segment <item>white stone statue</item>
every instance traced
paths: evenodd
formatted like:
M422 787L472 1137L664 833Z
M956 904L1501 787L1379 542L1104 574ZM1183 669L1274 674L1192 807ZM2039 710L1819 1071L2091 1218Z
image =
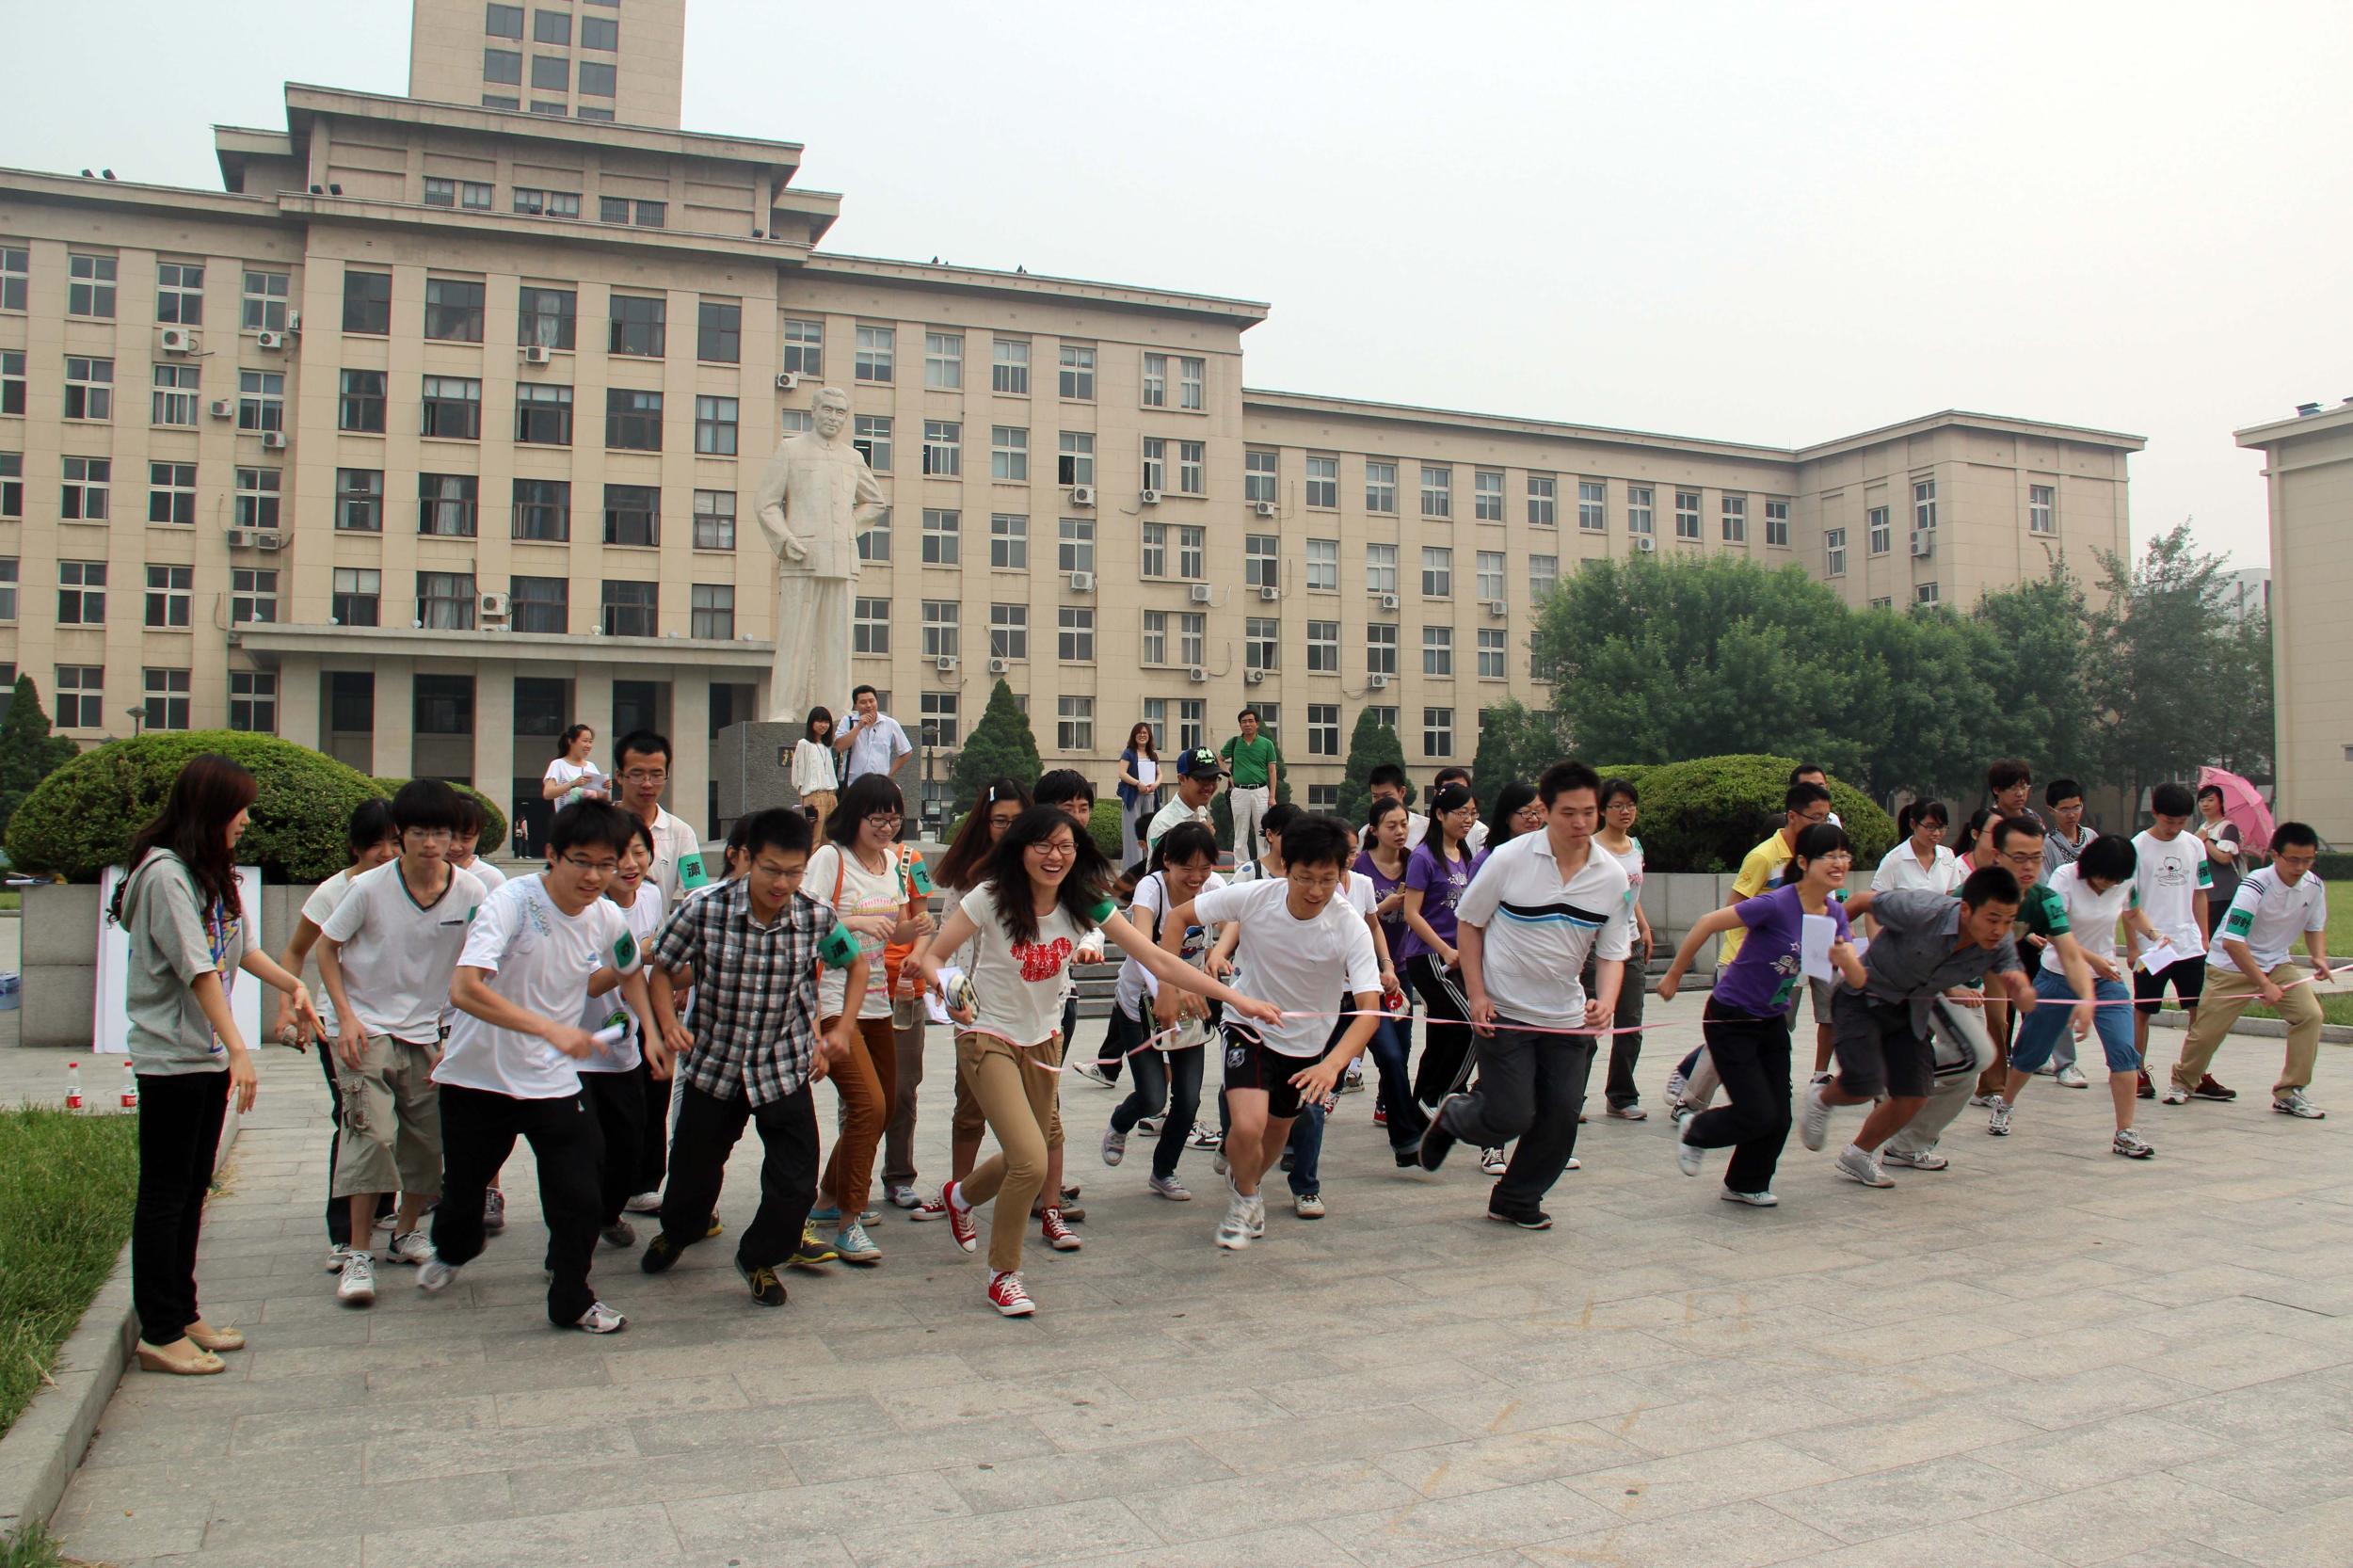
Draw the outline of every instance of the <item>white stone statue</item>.
M848 440L852 409L847 392L829 386L815 394L812 410L814 430L788 437L777 443L754 498L759 523L777 559L776 647L768 708L771 720L801 723L811 707L822 705L840 713L851 687L850 661L852 585L860 571L856 535L886 515L885 498L864 456Z

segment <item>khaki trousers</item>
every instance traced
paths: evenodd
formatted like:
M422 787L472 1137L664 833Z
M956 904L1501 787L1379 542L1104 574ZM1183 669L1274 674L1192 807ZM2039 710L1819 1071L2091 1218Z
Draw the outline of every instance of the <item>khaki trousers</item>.
M1000 1145L1000 1152L977 1165L961 1185L962 1195L973 1206L997 1200L989 1221L989 1267L997 1272L1018 1271L1032 1207L1046 1181L1049 1128L1054 1116L1063 1045L1058 1033L1036 1045L1019 1048L996 1035L967 1032L956 1038L959 1079L971 1086L973 1097Z
M2171 1075L2173 1085L2192 1091L2206 1074L2227 1032L2257 997L2257 985L2233 964L2211 963L2208 968L2203 995ZM2289 1026L2282 1075L2273 1087L2275 1095L2310 1085L2324 1020L2321 1002L2310 984L2286 990L2282 1002L2275 1009ZM2268 970L2267 979L2283 987L2306 977L2307 971L2295 964L2282 964Z

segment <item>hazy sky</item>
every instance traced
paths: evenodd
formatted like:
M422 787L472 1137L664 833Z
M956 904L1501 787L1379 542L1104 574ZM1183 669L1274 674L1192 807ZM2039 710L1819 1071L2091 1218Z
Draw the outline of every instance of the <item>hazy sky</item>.
M806 143L802 184L846 193L828 248L1228 294L1273 302L1274 314L1244 338L1251 384L1780 444L1824 440L1951 406L2138 433L2150 443L2131 468L2136 539L2193 515L2201 540L2248 565L2267 558L2259 458L2233 446L2232 429L2353 395L2353 148L2345 130L2353 10L2344 4L1713 5L1087 4L815 6L780 0L690 0L686 126ZM0 164L217 186L208 124L281 125L283 79L404 92L408 8L399 0L97 0L57 7L12 5L9 89L0 100ZM93 52L104 55L103 104L90 99Z

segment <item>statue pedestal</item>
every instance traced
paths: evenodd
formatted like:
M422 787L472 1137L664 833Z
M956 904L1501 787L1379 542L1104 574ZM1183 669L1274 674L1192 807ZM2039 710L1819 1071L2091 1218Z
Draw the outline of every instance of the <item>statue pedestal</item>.
M793 751L806 728L801 722L746 721L727 726L719 733L714 747L712 771L718 789L718 825L724 834L738 819L765 808L798 806L800 798L791 783L791 762Z

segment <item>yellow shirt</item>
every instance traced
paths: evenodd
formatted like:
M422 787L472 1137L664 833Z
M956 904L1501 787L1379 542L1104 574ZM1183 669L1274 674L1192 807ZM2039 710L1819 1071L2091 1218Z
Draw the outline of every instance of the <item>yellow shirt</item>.
M1737 877L1733 890L1739 901L1758 896L1771 889L1795 852L1785 833L1777 831L1747 854ZM1746 936L1746 927L1737 926L1722 936L1718 967L1731 964Z

